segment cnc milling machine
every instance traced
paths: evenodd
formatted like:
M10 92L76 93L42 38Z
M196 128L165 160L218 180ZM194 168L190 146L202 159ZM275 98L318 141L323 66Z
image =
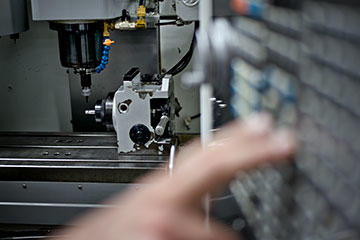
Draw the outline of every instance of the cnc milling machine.
M32 19L29 32L36 31L40 24L47 24L38 35L56 34L56 49L60 63L69 78L71 122L72 132L2 132L0 138L1 182L2 196L2 202L24 202L20 206L12 204L0 206L0 222L8 224L63 224L83 209L87 208L92 204L98 204L101 200L131 184L136 178L151 170L158 169L165 169L171 146L177 146L181 138L175 132L175 124L182 107L175 95L173 78L187 67L191 59L195 46L194 33L196 24L192 21L183 21L176 13L172 4L165 3L161 5L159 0L65 0L46 0L18 1L6 0L1 11L0 35L6 37L10 35L14 41L14 51L19 51L23 36L28 28L28 8ZM166 69L161 65L160 32L162 26L173 28L175 33L178 26L189 26L189 45L185 44L182 57L170 57L178 62ZM56 73L51 73L47 78L56 78ZM197 8L198 3L194 2L189 8ZM179 2L187 7L187 1ZM33 42L45 41L34 38ZM38 71L45 72L46 66ZM23 194L17 190L26 190ZM27 212L24 217L20 212ZM48 58L45 52L43 57Z
M26 239L41 238L57 225L65 223L86 209L110 207L99 203L111 195L132 186L136 189L145 187L134 183L135 179L152 170L159 169L166 171L169 156L191 136L184 130L190 128L196 136L199 132L197 119L201 117L201 132L205 146L211 139L211 134L232 119L245 118L255 112L264 111L272 115L276 126L285 126L296 131L301 145L292 162L281 165L268 165L247 173L242 173L231 184L227 193L223 197L211 199L211 215L224 222L248 240L289 239L360 239L360 193L359 189L360 171L360 107L360 60L359 1L351 0L128 0L28 0L28 9L33 21L28 21L26 2L22 0L0 0L0 39L1 97L0 170L0 238L20 237ZM200 109L197 91L200 85ZM189 30L187 34L181 31L182 27Z

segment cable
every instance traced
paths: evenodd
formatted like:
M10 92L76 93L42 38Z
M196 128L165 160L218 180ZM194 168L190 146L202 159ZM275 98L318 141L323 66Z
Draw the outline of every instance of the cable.
M166 15L164 16L160 16L160 20L177 20L178 18L178 16L174 15Z
M196 43L196 39L195 32L189 49L189 50L179 62L168 71L167 70L166 74L170 74L174 76L181 72L187 67L191 60L191 58L192 58Z
M180 61L164 74L161 75L161 78L165 76L166 74L170 74L174 76L178 74L184 70L189 64L192 58L193 54L196 44L196 32L199 25L198 22L195 22L195 26L194 33L190 47L188 51Z
M161 22L156 24L157 26L172 25L177 25L177 21L170 21L168 22Z
M194 115L190 117L191 119L192 120L200 117L201 116L200 112L199 114Z

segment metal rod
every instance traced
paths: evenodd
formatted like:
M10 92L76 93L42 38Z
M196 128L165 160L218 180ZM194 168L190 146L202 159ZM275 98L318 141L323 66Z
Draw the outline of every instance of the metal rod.
M200 103L201 117L200 115L201 123L201 140L203 148L206 148L212 138L212 131L211 133L213 119L213 115L211 98L213 93L213 88L210 83L203 83L200 88ZM209 28L211 24L212 20L213 4L213 0L204 0L200 2L199 12L200 24L200 31L202 34L206 34L206 32ZM204 198L205 220L205 228L209 231L210 199L210 194L206 194Z
M170 178L173 174L174 163L175 157L175 147L176 146L172 145L170 150L169 165L169 172Z
M201 85L200 90L200 101L201 117L200 115L201 121L201 140L203 148L206 148L212 138L212 133L213 113L212 104L211 100L213 92L213 88L210 83L206 83Z
M200 31L203 30L207 30L210 25L212 20L213 10L213 0L204 0L199 2L199 13L200 27Z

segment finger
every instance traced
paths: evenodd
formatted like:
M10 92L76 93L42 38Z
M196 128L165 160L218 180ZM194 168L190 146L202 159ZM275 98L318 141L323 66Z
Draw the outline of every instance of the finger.
M237 240L241 239L233 230L226 226L215 221L210 221L210 229L208 230L213 237L213 239L219 240L222 239L237 239Z
M162 235L160 239L183 240L238 240L235 234L229 229L217 223L211 223L210 229L205 229L204 219L196 215L186 213L182 216L178 216L174 219L170 221L172 225L168 225L169 227L162 229Z
M175 158L177 164L185 161L189 159L196 153L200 151L202 146L201 147L201 142L199 138L198 138L194 140L187 144L183 147L181 147Z
M273 124L272 118L267 114L261 113L249 116L245 121L241 121L237 120L232 122L228 124L213 136L213 140L209 145L209 147L212 147L223 144L224 145L229 140L229 136L233 135L246 136L250 137L254 135L258 137L264 137L269 134ZM192 161L196 160L196 156L202 149L202 145L199 137L189 143L178 152L175 158L175 166L179 164L183 164L188 161L192 164ZM157 181L164 176L164 172L161 170L159 171L154 171L151 175L147 175L140 178L135 181L138 183L145 183Z
M270 132L266 135L260 134L246 124L233 128L227 144L220 146L216 146L203 152L195 154L193 158L197 160L190 164L188 163L180 166L171 181L175 181L172 185L177 187L170 192L177 200L181 199L185 202L189 202L198 201L205 193L215 190L219 187L228 184L235 175L240 171L245 171L265 163L276 162L284 159L294 153L296 147L296 143L294 135L287 131L282 131Z
M260 137L268 135L272 131L273 125L273 121L270 115L265 113L257 113L249 116L242 121L238 120L231 122L214 135L214 142L224 139L228 139L229 136L236 135L245 137L249 137L253 136Z
M261 113L262 114L256 114L252 115L245 120L247 121L241 121L237 120L232 122L228 124L213 136L213 139L209 145L211 147L221 144L226 144L229 138L232 134L247 135L246 130L251 129L251 135L258 135L258 137L268 135L272 127L273 123L272 119L270 115ZM193 159L193 156L197 153L203 148L201 144L200 139L196 139L186 146L180 151L176 157L176 162L183 162L190 159ZM235 133L234 130L239 130Z

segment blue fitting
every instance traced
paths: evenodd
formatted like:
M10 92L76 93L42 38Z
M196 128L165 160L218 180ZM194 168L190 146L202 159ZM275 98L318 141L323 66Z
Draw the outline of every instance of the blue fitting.
M109 58L109 51L111 48L110 46L106 46L105 44L104 49L102 52L101 63L96 69L96 73L99 73L105 69L109 61L108 62ZM105 37L104 40L109 39L109 37Z
M259 18L259 19L263 17L264 11L264 3L261 1L251 1L249 7L249 11L248 15L249 15L255 18Z

